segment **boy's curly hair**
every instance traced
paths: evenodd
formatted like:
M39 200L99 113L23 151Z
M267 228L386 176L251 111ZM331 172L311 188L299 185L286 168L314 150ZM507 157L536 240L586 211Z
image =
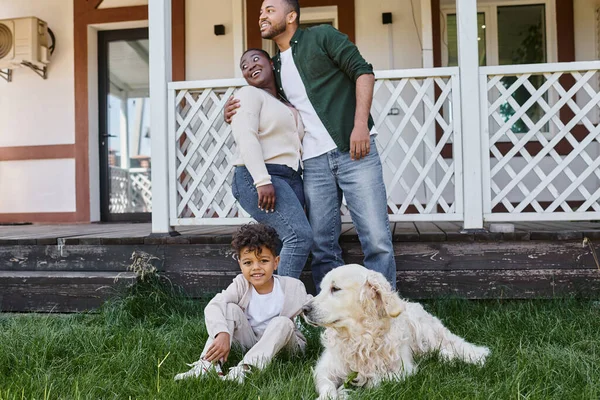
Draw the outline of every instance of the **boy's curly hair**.
M276 257L278 255L281 242L275 229L266 225L258 223L250 223L240 227L237 232L233 235L233 239L231 245L237 256L241 253L242 249L246 248L250 251L254 251L257 255L261 253L261 249L263 246L270 250Z

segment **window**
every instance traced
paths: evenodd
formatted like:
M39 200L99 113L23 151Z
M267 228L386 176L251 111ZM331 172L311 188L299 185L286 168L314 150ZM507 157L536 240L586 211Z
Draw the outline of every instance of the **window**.
M333 21L327 21L325 22L312 22L300 23L299 27L302 29L310 28L311 27L325 24L332 25L333 25Z
M549 28L554 26L548 22L553 21L548 14L549 10L548 1L524 1L480 2L478 9L479 66L544 63L554 61L553 50L551 44L556 42L548 39L554 33ZM458 66L458 35L455 8L446 8L441 10L444 16L442 20L442 52L444 64L448 66ZM512 96L519 105L524 104L531 96L529 92L525 87L521 86ZM543 117L544 112L539 104L534 104L527 112L527 116L535 123ZM501 115L506 122L516 111L506 102L500 108ZM524 133L528 131L527 125L520 119L512 127L513 133ZM529 79L534 88L538 88L544 83L545 79L542 75L532 75ZM518 79L512 76L508 76L502 79L503 86L508 88ZM543 96L547 102L552 102L547 93ZM551 127L547 126L543 130L547 132Z
M548 9L546 2L542 2L526 4L511 2L511 5L486 3L478 9L478 33L480 60L480 66L493 65L508 65L553 62L553 57L549 56L553 52L550 44L554 42L548 39L551 33L548 24L551 20L547 14ZM443 8L442 31L442 41L443 63L447 66L456 66L458 62L458 47L456 19L456 12L454 8Z
M447 44L447 66L458 66L458 38L456 22L456 13L447 14ZM479 11L478 16L478 31L479 53L479 66L485 66L487 61L486 52L486 30L485 13Z
M499 65L542 63L547 62L547 47L545 17L545 5L541 4L536 4L532 5L503 6L497 8L498 34L498 57Z

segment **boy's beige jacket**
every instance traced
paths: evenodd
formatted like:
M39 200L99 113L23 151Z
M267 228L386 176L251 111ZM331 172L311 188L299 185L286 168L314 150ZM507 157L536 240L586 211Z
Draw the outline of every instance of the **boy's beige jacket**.
M250 283L246 280L242 274L238 274L227 288L213 298L208 304L205 309L205 322L209 336L213 338L219 333L224 332L228 332L226 317L227 303L237 304L245 311L249 303L251 291ZM288 318L293 319L302 311L302 307L312 296L307 294L304 284L300 280L289 277L280 277L274 274L274 278L279 280L284 296L284 302L280 315ZM296 328L296 335L304 341L304 337Z

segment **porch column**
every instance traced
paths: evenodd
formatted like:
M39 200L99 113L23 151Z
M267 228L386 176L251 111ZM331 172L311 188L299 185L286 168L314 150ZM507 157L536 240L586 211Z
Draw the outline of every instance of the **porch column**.
M420 0L421 17L422 63L422 68L427 69L434 67L433 48L432 7L431 0ZM436 143L436 124L433 122L427 132L427 137L431 143ZM433 105L436 101L436 92L433 85L427 89L427 96L431 101ZM422 102L423 117L423 121L427 120L430 116L431 112L426 105ZM424 162L432 157L432 152L425 146L423 146L423 158ZM425 200L428 204L433 193L425 184L424 190ZM437 168L433 168L431 175L436 185L439 185Z
M480 120L479 71L478 50L477 7L476 0L456 0L457 14L458 46L458 57L461 99L461 117L463 148L463 184L464 218L463 229L483 229L483 213L482 198L483 194L482 175L482 157Z
M167 157L168 141L168 119L167 84L172 80L171 17L171 0L149 0L148 7L149 33L149 78L150 106L151 114L150 119L152 170L151 168L152 191L152 234L166 234L172 230L169 219L168 161Z
M433 39L432 16L431 0L421 0L420 4L421 6L421 26L422 48L422 68L434 68L433 47Z

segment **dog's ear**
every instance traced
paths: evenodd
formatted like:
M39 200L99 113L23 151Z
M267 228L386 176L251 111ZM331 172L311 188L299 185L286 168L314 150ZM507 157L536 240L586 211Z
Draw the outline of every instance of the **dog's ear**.
M396 292L392 290L391 286L381 273L370 271L365 282L361 292L361 299L364 301L374 302L381 316L397 317L405 308L405 304L399 297Z

